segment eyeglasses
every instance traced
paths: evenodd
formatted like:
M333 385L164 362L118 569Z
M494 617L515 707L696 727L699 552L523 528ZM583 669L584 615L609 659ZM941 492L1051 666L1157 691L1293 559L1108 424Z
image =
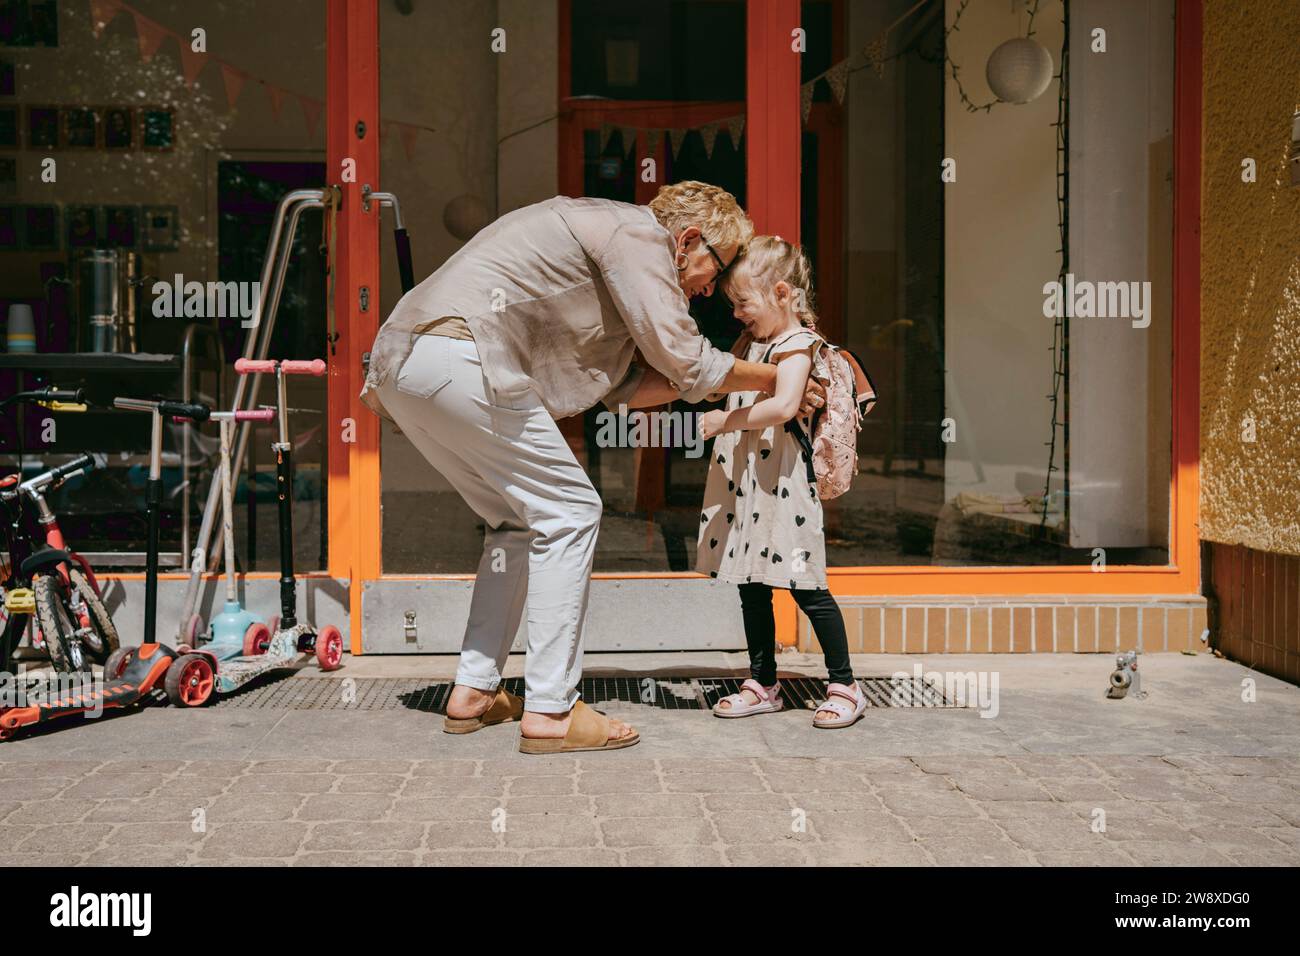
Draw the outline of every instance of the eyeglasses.
M715 262L717 267L713 281L719 281L735 261L735 256L731 263L724 264L721 258L712 245L701 237L701 240Z

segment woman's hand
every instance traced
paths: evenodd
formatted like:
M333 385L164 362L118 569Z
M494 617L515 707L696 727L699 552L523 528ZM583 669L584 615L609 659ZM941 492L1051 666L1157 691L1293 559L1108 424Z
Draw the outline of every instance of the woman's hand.
M815 377L810 375L805 390L799 411L801 417L807 416L825 405L827 392L825 387Z
M704 413L699 417L698 428L701 439L713 438L722 431L728 414L723 410L714 409Z

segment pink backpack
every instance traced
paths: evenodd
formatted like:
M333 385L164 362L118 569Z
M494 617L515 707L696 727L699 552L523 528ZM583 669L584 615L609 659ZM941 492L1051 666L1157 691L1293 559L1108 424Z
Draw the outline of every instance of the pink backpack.
M863 416L871 411L876 402L876 391L860 360L848 349L831 345L823 340L820 348L830 376L826 403L812 414L809 431L805 432L796 418L786 422L785 429L799 441L807 468L808 482L816 486L819 499L826 500L840 496L848 490L858 469L857 438ZM765 353L764 362L769 358L777 342Z

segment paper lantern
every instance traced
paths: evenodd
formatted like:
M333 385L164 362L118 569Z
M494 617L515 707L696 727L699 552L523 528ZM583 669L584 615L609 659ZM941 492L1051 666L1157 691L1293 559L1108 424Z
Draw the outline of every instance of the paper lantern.
M491 221L491 215L484 201L478 197L470 194L463 194L450 200L444 208L443 223L448 232L459 240L467 241Z
M1042 46L1029 38L1015 38L1005 42L995 49L989 59L986 68L986 77L989 87L999 100L1007 103L1020 104L1028 103L1042 95L1052 80L1053 66L1051 54Z

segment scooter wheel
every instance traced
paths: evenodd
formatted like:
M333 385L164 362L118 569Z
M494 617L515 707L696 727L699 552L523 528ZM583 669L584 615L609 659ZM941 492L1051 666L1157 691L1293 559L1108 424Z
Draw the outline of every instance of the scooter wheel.
M271 635L274 636L279 631L281 618L279 614L276 614L271 617L267 623L267 627Z
M214 671L211 662L202 654L185 654L174 661L167 671L164 684L166 693L172 704L176 706L195 707L201 706L211 698L215 685Z
M320 630L316 636L315 651L320 670L329 671L337 669L341 666L343 651L343 639L341 633L337 627L330 625Z
M135 657L137 648L133 647L119 648L111 653L104 664L103 676L105 681L120 679Z
M243 656L249 657L265 654L269 646L272 637L272 633L265 624L258 622L250 625L243 638Z

